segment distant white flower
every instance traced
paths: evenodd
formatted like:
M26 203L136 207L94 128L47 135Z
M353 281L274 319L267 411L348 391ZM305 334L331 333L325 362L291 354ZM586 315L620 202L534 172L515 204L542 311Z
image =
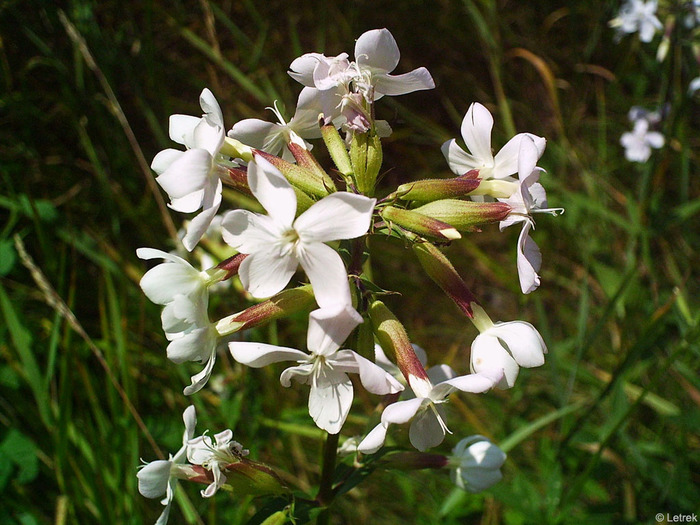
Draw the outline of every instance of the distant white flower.
M248 455L248 450L243 449L242 445L233 439L233 432L228 429L215 435L213 441L209 435L204 435L189 440L187 450L187 458L193 465L199 465L212 472L213 482L200 492L203 497L212 497L226 481L223 471L231 463L238 462L241 457Z
M404 388L392 376L370 361L351 350L339 350L341 345L356 326L362 322L362 318L350 305L341 305L334 308L322 308L310 313L307 341L308 354L300 350L260 343L242 342L229 342L229 348L234 359L243 364L256 368L283 361L297 361L298 365L287 369L282 373L280 380L283 386L289 387L292 379L310 385L309 412L318 427L332 434L339 433L349 412L354 396L352 383L347 374L357 373L362 384L369 392L380 395L399 392Z
M451 479L456 486L469 492L475 493L480 492L492 486L502 479L500 469L507 457L503 451L483 436L475 435L463 439L456 445L448 462L451 467Z
M512 175L518 171L518 156L522 137L529 137L536 147L537 159L541 157L546 145L546 139L527 133L518 134L508 141L504 147L494 156L491 147L491 134L494 122L491 113L482 105L474 102L469 108L462 122L461 131L462 136L469 152L465 152L453 138L442 145L441 149L452 171L458 175L462 175L471 170L479 170L479 178L484 179L503 179Z
M656 16L657 4L657 0L650 0L646 2L642 0L628 0L622 7L617 16L609 22L610 27L617 28L620 32L628 34L639 32L639 37L642 42L651 42L655 33L664 27Z
M222 183L220 177L226 173L225 168L220 162L219 151L224 143L225 133L222 113L218 103L209 89L204 89L200 96L200 104L205 114L200 118L186 115L171 115L170 120L169 133L172 140L187 147L185 152L169 148L157 154L150 167L158 174L156 180L168 194L171 200L169 207L184 214L202 210L190 223L186 234L182 241L187 251L192 251L210 224L217 212L221 202Z
M295 114L290 121L286 122L276 105L270 109L274 112L279 122L274 123L256 119L246 119L236 123L228 133L229 137L237 140L251 147L259 149L273 155L281 155L286 160L291 161L295 160L286 146L290 142L295 142L310 150L312 146L303 139L315 139L321 137L319 122L319 114L324 111L322 95L316 88L305 87L301 92L298 99Z
M689 83L688 92L692 97L699 89L700 91L700 76L699 76L695 78Z
M535 143L529 137L525 137L520 142L518 161L518 171L519 183L518 190L509 199L498 199L510 205L512 209L509 215L498 224L501 230L519 222L523 225L518 241L517 267L522 292L527 294L535 290L540 285L540 278L538 274L542 262L541 253L535 242L530 238L529 233L534 227L533 213L549 213L555 215L564 211L560 208L554 209L547 208L546 193L543 186L537 182L542 169L536 166L539 155L539 151Z
M165 507L155 525L165 525L168 519L174 495L178 471L182 469L187 457L189 440L193 438L196 421L195 406L190 406L183 412L183 418L185 425L185 431L183 435L183 445L174 456L170 455L168 460L157 460L143 465L137 473L138 481L138 491L147 498L156 498L166 495L161 502Z
M300 264L312 284L317 303L322 307L351 303L350 292L346 270L340 255L325 242L355 238L367 233L376 200L346 192L332 193L314 204L297 218L294 218L297 204L294 190L278 169L259 155L248 165L248 181L252 192L268 213L263 215L244 210L235 210L226 214L222 224L224 241L241 253L250 254L240 265L239 274L245 289L256 298L270 297L285 287Z
M358 451L368 454L378 451L384 444L388 428L392 424L402 424L411 421L409 436L411 444L419 450L424 451L441 443L449 430L444 420L444 411L440 405L446 402L449 395L456 390L473 393L481 393L493 388L501 379L503 371L496 369L468 375L447 378L435 384L428 378L409 377L409 383L416 397L403 401L398 401L387 406L381 415L381 421L363 440L358 447ZM444 373L451 375L451 369L447 367L440 370Z
M480 333L474 340L471 346L470 368L473 373L496 369L503 370L503 376L496 386L501 389L512 388L518 376L520 367L530 368L544 365L547 348L543 339L532 324L522 321L517 321L493 323L482 309L480 313L487 319L479 326Z
M621 145L625 148L625 156L628 161L643 163L647 161L651 155L651 148L659 149L663 146L665 142L664 136L659 132L653 131L649 131L649 123L646 119L642 118L634 121L633 131L623 133L620 140Z

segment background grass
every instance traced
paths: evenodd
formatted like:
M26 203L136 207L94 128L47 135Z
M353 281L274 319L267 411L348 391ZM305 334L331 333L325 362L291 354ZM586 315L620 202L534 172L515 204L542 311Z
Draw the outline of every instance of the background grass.
M390 120L395 133L384 144L387 189L404 181L448 174L439 144L458 135L461 118L472 100L486 104L495 114L494 146L500 146L516 131L529 131L549 138L542 164L551 205L567 208L563 217L539 219L535 238L544 254L543 287L526 298L520 295L514 271L515 232L499 233L493 227L452 245L447 253L494 318L531 320L545 337L551 352L544 368L523 371L515 389L481 396L455 396L450 406L451 445L468 433L485 433L510 451L503 482L482 496L454 491L445 474L378 472L335 504L336 523L653 523L655 513L686 514L700 511L699 384L699 188L700 104L686 97L687 82L697 75L681 41L662 65L654 60L655 47L630 36L615 44L607 22L618 10L618 2L465 0L354 2L142 1L63 3L9 0L0 5L0 396L0 523L153 523L160 512L159 504L138 495L135 472L141 456L149 461L180 447L182 409L191 401L198 407L199 430L232 428L254 458L286 469L291 486L310 490L318 481L321 442L307 415L304 389L280 389L276 369L248 370L221 354L215 370L221 394L209 387L188 400L180 393L193 369L166 361L158 308L144 298L137 284L145 266L134 255L140 245L168 249L182 218L165 212L148 165L156 152L168 146L167 119L171 113L198 114L197 95L207 85L221 102L227 125L251 116L270 118L263 108L278 99L292 109L299 87L285 74L290 61L305 52L352 52L354 38L370 28L389 27L403 52L399 73L424 65L433 73L438 89L379 102L379 115ZM412 291L387 301L432 359L465 371L474 330L419 271L403 245L380 239L374 243L376 281L386 289ZM662 126L668 145L643 166L626 162L618 142L631 104L654 108L668 101L671 109ZM202 501L195 486L180 491L170 523L241 523L251 517L260 504L243 495L220 494L212 501ZM251 337L303 342L305 321L299 317L247 335ZM375 400L360 394L343 435L363 434ZM12 236L19 235L46 282L42 289L16 250ZM237 297L221 299L213 308L222 316L245 305Z

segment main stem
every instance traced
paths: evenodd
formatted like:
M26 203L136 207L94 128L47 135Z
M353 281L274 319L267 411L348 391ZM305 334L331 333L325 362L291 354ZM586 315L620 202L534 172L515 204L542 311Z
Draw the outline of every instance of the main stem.
M323 449L321 478L319 487L319 491L316 499L321 506L326 508L318 515L317 522L318 525L325 525L329 523L330 513L328 507L334 498L333 489L333 476L335 469L339 437L340 433L334 434L328 433Z

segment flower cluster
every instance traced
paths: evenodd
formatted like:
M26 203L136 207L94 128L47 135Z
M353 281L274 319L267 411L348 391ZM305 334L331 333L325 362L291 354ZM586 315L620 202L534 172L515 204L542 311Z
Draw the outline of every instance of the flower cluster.
M385 406L379 423L355 444L354 451L367 455L379 451L389 437L390 426L409 423L409 441L420 453L441 444L449 432L445 404L454 392L473 394L513 387L521 367L541 367L548 349L534 326L524 321L493 322L440 248L487 225L523 225L517 242L517 270L521 292L532 293L540 284L541 252L530 236L536 212L557 215L562 209L548 208L545 190L538 180L544 170L537 165L545 149L546 139L530 133L518 133L494 155L490 146L494 118L485 106L473 102L462 121L463 146L453 139L441 147L452 175L409 182L387 192L376 187L383 160L381 138L392 132L388 124L375 119L374 103L383 98L435 87L426 68L392 76L401 55L388 29L366 31L356 42L353 62L346 53L331 57L311 52L291 62L289 75L304 85L293 118L286 122L276 103L272 106L279 123L243 119L226 132L219 104L207 88L201 94L202 117L175 115L170 118L170 136L186 150L167 149L155 156L152 166L175 211L198 214L191 219L181 243L191 253L214 223L220 229L229 257L200 271L180 256L149 248L138 249L139 258L164 260L145 273L140 284L148 299L163 307L161 321L168 342L167 357L175 363L194 361L204 365L183 392L190 396L204 387L212 374L218 352L226 349L237 363L254 368L292 362L279 376L282 387L291 387L292 381L309 386L308 411L317 427L336 437L344 428L359 384ZM409 247L425 272L480 331L471 347L469 371L461 375L445 364L426 369L427 353L410 342L409 331L383 302L367 268L369 235L393 236ZM186 409L183 447L173 457L148 464L139 471L140 491L149 498L166 494L166 508L159 523L166 520L176 478L209 483L202 495L208 498L227 482L227 475L248 460L230 431L193 438L194 408ZM498 481L505 455L485 438L477 436L461 442L441 467L453 467L455 484L470 491L482 490ZM235 333L298 313L308 315L306 350L230 337ZM254 303L243 310L213 322L209 316L209 291L234 278L238 284L226 290ZM218 216L225 185L252 198L260 205L255 210L235 209ZM322 139L337 169L327 172L311 153L313 139ZM307 282L289 288L291 280Z

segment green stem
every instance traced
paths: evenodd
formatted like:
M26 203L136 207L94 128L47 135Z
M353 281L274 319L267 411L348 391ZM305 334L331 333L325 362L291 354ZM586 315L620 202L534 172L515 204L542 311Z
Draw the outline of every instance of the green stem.
M335 469L339 437L339 433L333 434L328 433L323 450L321 480L320 479L319 491L316 500L322 507L326 507L318 516L317 521L317 525L324 525L329 523L330 513L327 507L330 505L334 497L333 488L333 476Z

